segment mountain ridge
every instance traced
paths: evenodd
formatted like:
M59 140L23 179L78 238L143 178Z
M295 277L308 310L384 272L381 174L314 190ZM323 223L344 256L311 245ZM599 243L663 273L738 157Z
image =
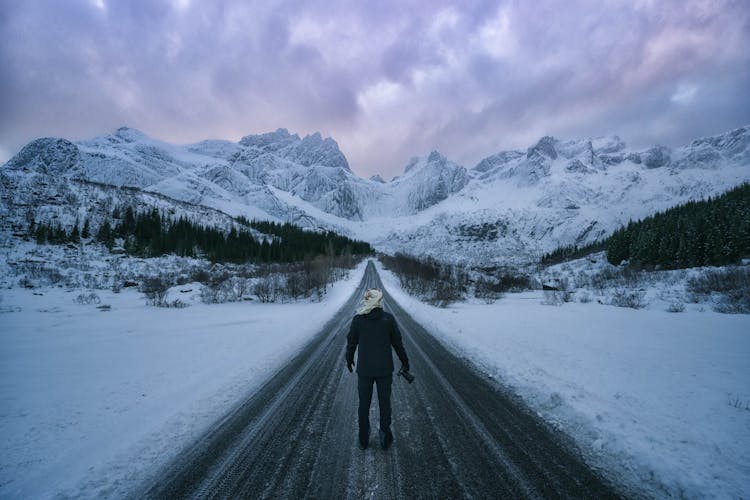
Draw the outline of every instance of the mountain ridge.
M559 245L587 243L615 229L623 223L686 201L714 195L750 179L750 127L742 127L714 136L699 138L680 148L658 146L632 151L617 135L569 141L545 136L525 150L508 150L485 157L469 170L436 151L410 159L401 175L388 182L377 176L365 180L353 172L335 140L316 133L302 137L281 128L269 133L245 136L239 141L208 140L181 146L154 140L136 129L121 127L113 133L76 143L60 138L33 139L1 168L3 211L18 219L20 207L39 207L39 212L85 211L81 208L97 199L79 199L79 207L53 208L54 190L74 196L76 191L69 184L77 180L149 192L192 205L212 207L227 214L303 223L309 227L330 228L366 241L387 252L402 251L469 263L529 261Z

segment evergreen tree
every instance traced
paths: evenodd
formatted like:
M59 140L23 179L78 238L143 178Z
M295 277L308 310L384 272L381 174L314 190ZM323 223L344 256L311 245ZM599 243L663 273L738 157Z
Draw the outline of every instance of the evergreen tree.
M137 211L131 206L115 206L112 210L112 217L103 219L95 235L97 241L111 249L116 238L123 238L123 248L127 254L149 257L172 253L181 256L205 257L213 261L248 262L286 262L301 261L307 256L326 255L330 257L348 252L356 254L372 253L372 248L366 243L353 240L332 232L307 231L288 223L282 224L265 221L250 221L240 217L236 221L245 227L230 226L228 230L215 227L204 227L183 216L174 219L166 217L155 208L145 211ZM90 221L88 217L84 221L83 230L79 231L79 220L68 235L59 225L37 224L33 235L39 243L47 242L56 244L91 236ZM246 227L250 227L268 235L259 242Z
M80 237L80 233L78 228L79 226L79 221L80 220L76 219L70 234L67 240L73 243L79 243Z
M39 244L43 244L47 243L49 231L48 225L44 223L39 223L36 228L35 235L36 242Z
M110 250L114 244L114 239L112 229L109 220L105 219L99 228L96 236L96 240L107 246Z
M87 239L91 236L90 231L90 221L88 217L87 216L84 220L84 224L82 229L81 232L81 238Z
M656 265L666 268L725 265L738 262L742 257L750 255L750 184L746 183L717 197L698 202L690 202L646 218L636 223L630 222L627 227L618 229L605 242L608 261L616 265L625 260L647 265Z

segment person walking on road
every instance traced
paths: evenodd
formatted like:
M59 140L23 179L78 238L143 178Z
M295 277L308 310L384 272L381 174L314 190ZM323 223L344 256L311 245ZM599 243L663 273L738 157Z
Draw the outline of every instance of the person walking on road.
M391 390L394 367L391 350L393 348L402 364L402 371L409 372L409 361L403 345L402 338L394 317L382 309L383 295L381 289L373 288L365 291L362 305L352 320L347 338L346 365L350 373L354 364L354 353L359 349L356 366L358 377L359 406L358 408L359 442L361 450L367 448L369 443L369 411L373 390L373 384L377 385L378 402L380 413L380 429L379 434L381 447L387 450L393 441L393 435L390 429L391 419Z

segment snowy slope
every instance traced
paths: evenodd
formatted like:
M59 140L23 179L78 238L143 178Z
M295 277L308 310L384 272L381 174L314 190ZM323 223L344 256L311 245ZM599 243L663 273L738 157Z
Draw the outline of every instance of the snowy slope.
M194 218L207 207L231 215L291 221L310 227L328 227L373 243L381 251L431 255L442 260L484 265L529 262L558 246L591 242L627 222L687 201L716 195L750 179L750 127L745 127L713 137L699 139L675 151L659 145L642 151L631 150L616 136L566 142L546 136L525 151L505 151L489 156L470 169L457 165L436 151L408 162L403 174L386 183L382 178L362 179L354 174L335 141L316 133L302 138L285 130L243 137L239 142L209 140L185 146L169 145L129 128L76 144L63 139L46 138L32 141L0 169L0 209L11 226L20 227L37 213L63 213L72 222L74 207L82 211L104 197L118 198L123 192L147 205L147 193L160 195L184 212L196 207ZM101 185L101 193L94 193L96 185Z
M750 437L750 364L750 321L746 315L730 315L700 310L700 305L692 305L682 314L669 313L663 308L635 310L596 303L568 303L558 307L546 305L541 291L510 294L493 305L465 302L441 309L421 303L401 289L397 276L377 265L385 286L399 304L457 354L472 360L483 373L516 391L533 410L575 439L589 462L628 485L645 498L749 498L750 455L746 452Z
M0 314L0 376L3 382L0 388L0 431L4 451L0 456L0 498L125 498L152 467L160 467L269 377L311 338L354 292L364 271L364 262L344 280L335 284L322 302L300 302L289 304L266 304L242 302L207 305L197 301L182 309L154 308L145 304L142 294L126 288L119 295L107 290L97 290L103 303L112 307L103 313L94 306L77 304L73 298L82 291L48 288L3 290ZM201 285L188 283L173 290L184 299L191 295L179 293Z

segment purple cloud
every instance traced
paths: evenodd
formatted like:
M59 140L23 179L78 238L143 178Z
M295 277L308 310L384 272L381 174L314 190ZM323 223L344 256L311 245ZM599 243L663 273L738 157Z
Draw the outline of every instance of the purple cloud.
M501 149L525 147L546 133L568 138L616 133L636 146L659 142L675 146L695 137L750 123L750 106L745 94L750 82L750 10L743 0L698 1L579 1L562 4L556 1L399 1L367 2L290 0L267 2L174 0L157 2L101 0L18 2L4 0L0 7L0 154L9 155L37 136L56 135L76 139L99 134L125 124L171 142L189 142L205 138L234 138L284 127L303 134L318 131L336 138L354 170L365 177L377 172L389 177L400 172L410 157L435 149L468 166Z

